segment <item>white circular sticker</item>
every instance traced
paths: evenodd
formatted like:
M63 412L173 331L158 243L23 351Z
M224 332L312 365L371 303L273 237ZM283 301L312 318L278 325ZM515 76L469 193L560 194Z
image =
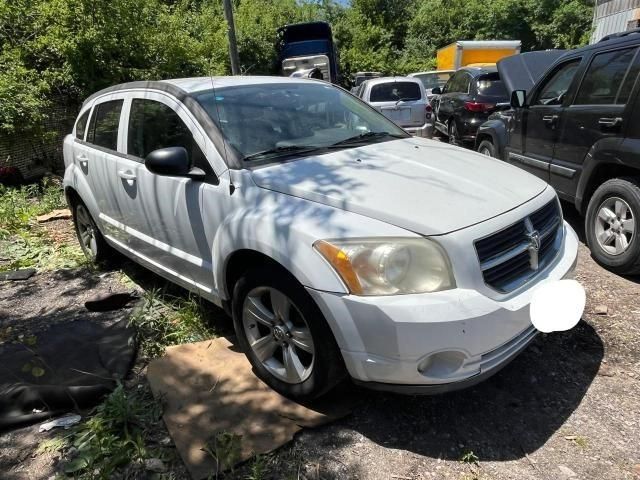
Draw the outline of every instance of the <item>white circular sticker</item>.
M530 307L530 317L535 328L544 333L548 333L556 331L565 331L574 327L579 321L583 313L586 301L586 295L583 286L575 280L568 279L566 280L554 281L543 284L534 291Z

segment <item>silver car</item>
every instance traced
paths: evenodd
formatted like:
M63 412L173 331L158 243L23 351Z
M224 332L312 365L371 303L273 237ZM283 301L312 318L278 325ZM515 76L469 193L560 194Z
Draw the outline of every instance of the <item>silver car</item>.
M431 138L433 134L433 120L432 109L423 86L419 79L404 77L384 77L364 81L358 93L360 97L388 118L414 136Z

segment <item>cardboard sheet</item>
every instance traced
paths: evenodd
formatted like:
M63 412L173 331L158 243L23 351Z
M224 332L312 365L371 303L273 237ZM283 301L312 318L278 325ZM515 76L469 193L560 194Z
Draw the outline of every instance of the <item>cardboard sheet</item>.
M198 480L216 473L216 461L214 456L204 451L203 447L217 435L224 432L241 436L233 463L240 463L255 455L269 452L287 443L303 427L315 427L345 416L350 413L356 401L353 395L349 395L330 398L312 407L302 406L276 393L254 375L250 364L242 352L238 351L228 339L220 338L215 340L169 347L164 357L152 361L148 368L148 379L155 396L163 399L164 409L163 418L179 452L193 479ZM220 471L229 466L222 463Z

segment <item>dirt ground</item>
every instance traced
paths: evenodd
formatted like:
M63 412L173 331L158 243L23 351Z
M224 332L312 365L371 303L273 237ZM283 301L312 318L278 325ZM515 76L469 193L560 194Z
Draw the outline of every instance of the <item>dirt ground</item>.
M496 376L470 390L432 397L408 397L360 390L362 405L349 417L326 427L304 431L289 445L262 460L270 473L260 478L339 479L542 479L640 479L640 278L624 278L608 272L591 260L587 247L581 244L577 277L587 290L587 303L583 321L572 331L539 336L527 350ZM55 473L58 458L50 454L36 452L37 444L48 435L38 434L36 426L0 434L0 477L9 479L48 478ZM25 305L34 311L25 317L38 322L38 312L47 307L36 301L32 306L23 299L0 294L0 308L3 312L18 311ZM581 221L570 207L565 206L565 215L582 237ZM256 478L252 463L235 471L233 478ZM31 282L52 282L50 275L40 275ZM185 470L178 468L170 477L182 479ZM83 302L81 295L73 300L68 301ZM0 293L7 288L0 283Z

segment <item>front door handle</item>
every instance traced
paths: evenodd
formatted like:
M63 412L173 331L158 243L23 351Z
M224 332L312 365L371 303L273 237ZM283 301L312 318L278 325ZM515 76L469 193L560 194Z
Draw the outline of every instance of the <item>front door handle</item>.
M611 118L605 117L601 117L603 118L599 118L598 123L599 124L601 128L605 128L609 129L614 128L621 126L623 119L620 117Z
M118 173L119 177L123 179L131 181L135 181L137 177L135 173L131 172L132 171L119 170Z
M83 163L87 163L88 161L88 157L84 154L78 154L76 157L77 160Z
M549 127L554 128L556 123L558 119L558 115L546 115L542 117L542 119Z

